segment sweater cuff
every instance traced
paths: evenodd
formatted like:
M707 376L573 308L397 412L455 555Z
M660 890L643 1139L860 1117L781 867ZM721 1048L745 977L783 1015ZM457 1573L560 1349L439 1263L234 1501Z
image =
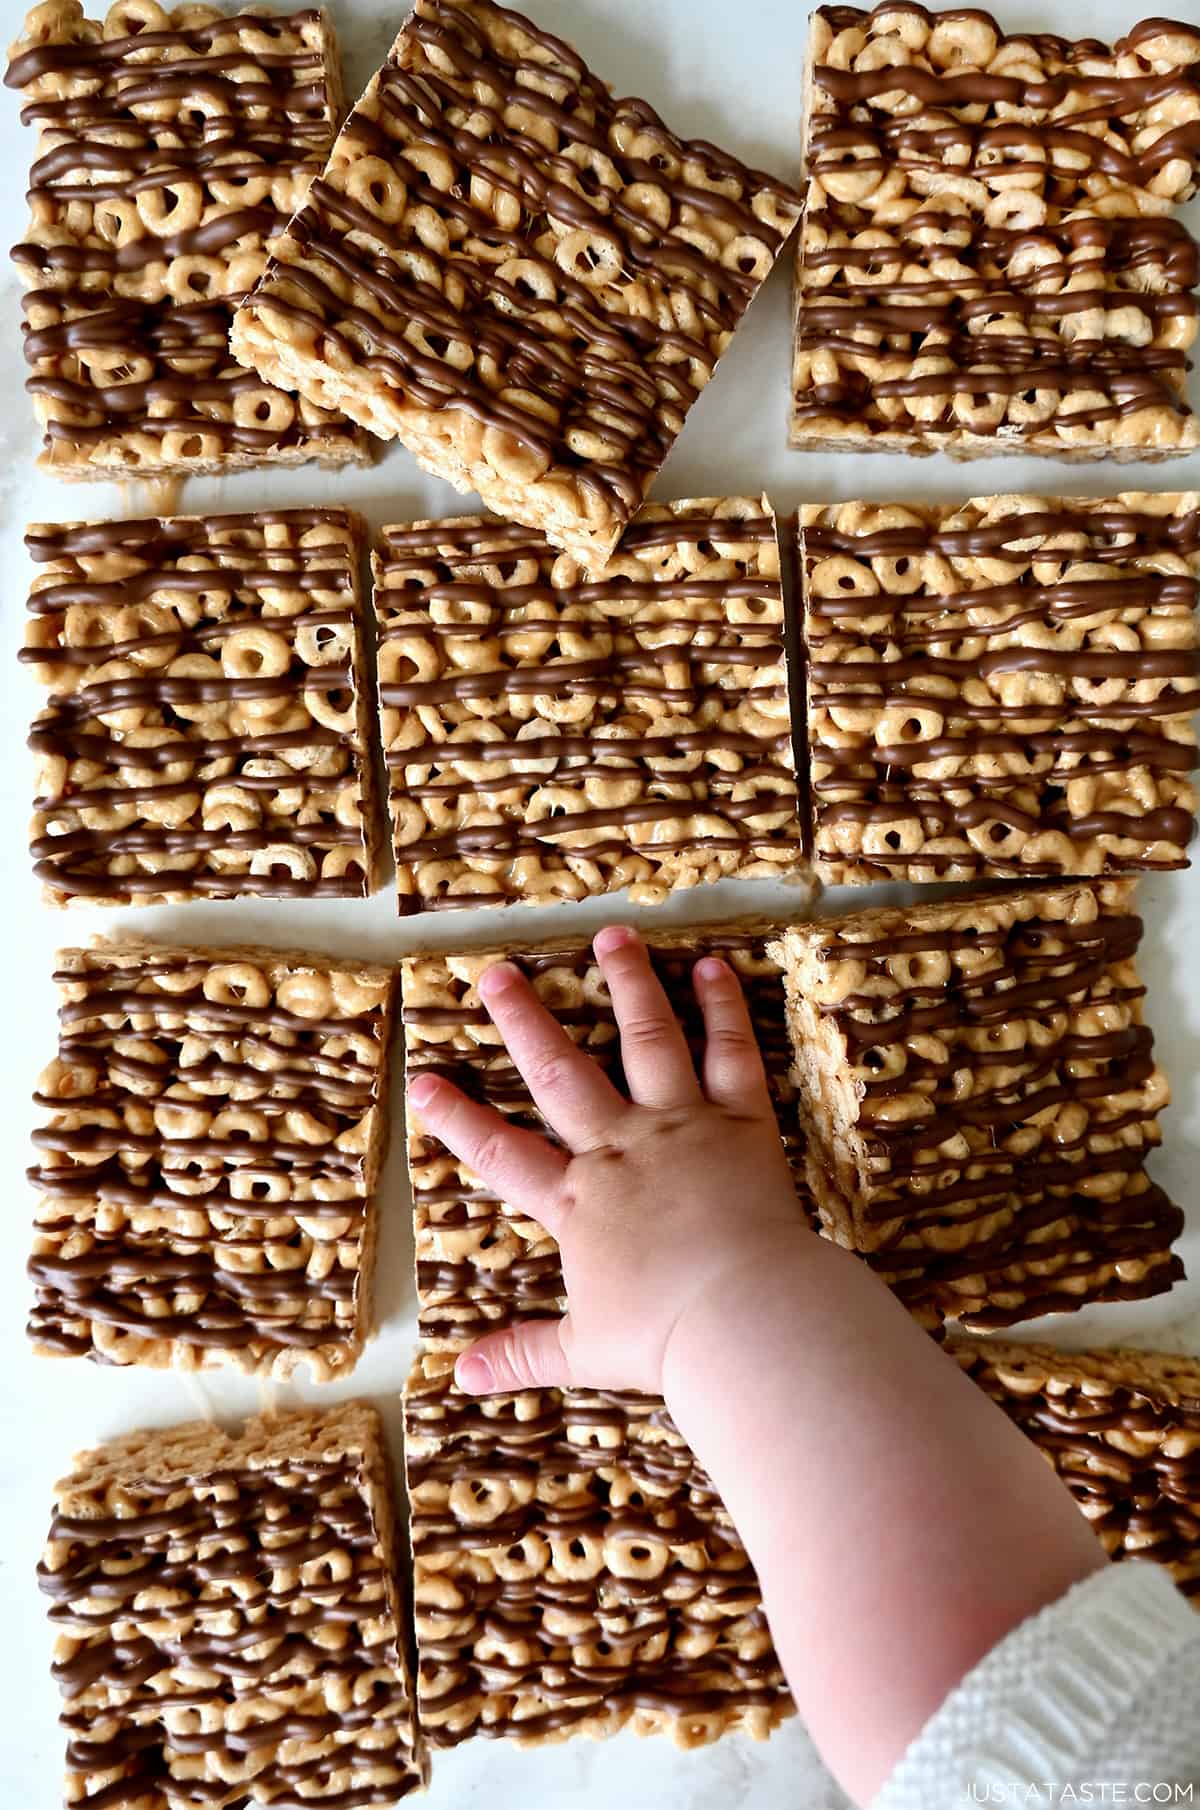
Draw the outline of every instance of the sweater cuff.
M942 1805L1016 1801L1002 1790L1034 1781L1069 1782L1087 1770L1148 1684L1197 1642L1198 1616L1161 1567L1150 1562L1128 1561L1104 1567L1011 1631L955 1688L917 1736L873 1802L872 1810L941 1810Z

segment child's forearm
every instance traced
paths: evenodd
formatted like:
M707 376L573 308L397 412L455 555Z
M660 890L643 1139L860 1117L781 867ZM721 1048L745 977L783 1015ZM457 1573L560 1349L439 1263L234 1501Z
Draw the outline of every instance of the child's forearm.
M1105 1562L1099 1543L1044 1459L934 1344L860 1261L804 1230L780 1239L775 1261L754 1260L692 1306L673 1330L664 1361L664 1392L675 1419L713 1478L759 1572L773 1635L801 1714L835 1772L860 1803L869 1800L950 1688L1011 1628Z

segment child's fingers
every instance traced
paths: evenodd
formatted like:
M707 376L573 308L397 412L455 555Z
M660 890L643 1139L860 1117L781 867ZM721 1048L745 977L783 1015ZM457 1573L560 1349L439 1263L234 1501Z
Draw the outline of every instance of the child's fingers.
M435 1075L420 1075L409 1086L409 1098L425 1125L504 1202L529 1212L553 1232L556 1198L569 1160L566 1153L541 1136L515 1126L494 1109L469 1099L453 1084Z
M593 946L608 985L620 1034L622 1062L631 1097L638 1103L655 1109L695 1104L700 1098L700 1090L691 1056L677 1019L652 968L645 945L635 931L612 926L596 935Z
M455 1377L460 1387L473 1395L510 1391L534 1387L567 1387L571 1381L569 1365L563 1351L560 1334L564 1321L548 1320L531 1320L485 1336L459 1357L456 1364Z
M487 970L480 979L479 992L534 1100L547 1122L572 1150L604 1141L615 1121L626 1111L626 1103L592 1058L578 1048L539 999L520 971L512 963L501 963Z
M743 991L732 969L721 959L707 956L695 964L693 982L704 1022L705 1038L703 1077L706 1096L715 1103L743 1111L769 1112L771 1108L762 1058L753 1030Z

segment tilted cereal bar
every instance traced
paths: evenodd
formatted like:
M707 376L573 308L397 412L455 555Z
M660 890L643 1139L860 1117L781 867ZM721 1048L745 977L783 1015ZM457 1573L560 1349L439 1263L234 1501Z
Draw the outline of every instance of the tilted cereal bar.
M811 20L807 146L808 190L798 258L792 445L976 456L1035 452L1062 458L1158 459L1200 447L1200 424L1186 401L1187 350L1196 338L1200 249L1172 210L1188 200L1200 179L1200 31L1194 25L1148 18L1111 48L1089 38L1073 44L1042 34L1008 36L980 10L939 12L887 0L870 13L851 6L821 6Z
M627 887L638 901L659 902L672 891L729 876L763 878L806 874L791 738L780 565L775 522L765 498L726 498L648 506L626 534L619 554L594 578L528 530L480 517L388 527L375 560L380 692L401 911L578 898Z
M53 1673L63 1695L62 1723L68 1736L66 1800L81 1810L175 1810L175 1806L328 1805L331 1810L385 1810L427 1780L427 1761L414 1716L389 1469L377 1413L366 1403L352 1402L324 1412L305 1411L251 1421L231 1436L208 1422L130 1434L78 1457L72 1474L57 1485L55 1510L38 1575L57 1635Z
M456 1349L485 1332L527 1316L563 1311L563 1285L557 1245L538 1223L498 1201L423 1125L410 1103L407 1113L409 1166L412 1184L421 1333L431 1348ZM514 955L502 949L411 956L402 965L402 1014L405 1030L408 1082L422 1072L436 1071L521 1124L545 1131L525 1086L479 998L476 982L487 967L506 957L519 961L539 995L570 1035L619 1080L619 1041L607 989L589 946L548 946ZM744 988L803 1209L813 1215L804 1179L803 1152L788 1075L789 1055L779 968L764 955L765 925L748 921L650 937L653 963L694 1050L701 1047L702 1028L691 982L693 962L705 953L718 953L732 965Z
M1129 1350L1071 1352L985 1340L955 1339L947 1345L962 1367L1042 1449L1080 1505L1112 1559L1144 1558L1164 1564L1182 1590L1200 1603L1200 1358Z
M245 372L230 355L228 337L235 307L265 272L272 237L284 228L331 150L341 101L333 28L322 11L229 13L196 3L169 12L153 0L116 0L102 20L86 19L78 0L46 0L28 15L5 78L24 95L22 119L40 130L29 195L33 212L25 240L12 251L26 290L24 343L37 415L45 430L42 467L68 479L219 471L267 462L319 459L327 465L365 457L365 439L348 421Z
M801 1119L808 1138L810 1185L827 1229L838 1242L865 1253L910 1305L929 1303L972 1328L988 1329L1097 1301L1141 1298L1167 1290L1184 1272L1170 1248L1183 1216L1145 1172L1146 1155L1159 1140L1158 1115L1170 1097L1141 1013L1144 991L1133 959L1142 933L1130 880L1095 885L1000 892L792 926L768 951L784 968Z
M847 504L802 506L800 528L806 634L813 850L821 877L837 882L900 878L918 882L1095 874L1183 867L1194 826L1195 709L1200 702L1200 634L1195 611L1200 582L1200 493L1123 495L1101 500L995 495L955 505Z
M603 1737L626 1725L641 1734L664 1734L692 1749L737 1730L764 1738L793 1708L766 1626L757 1579L723 1506L659 1400L646 1396L542 1389L479 1400L454 1387L450 1357L418 1357L406 1390L406 1447L413 1547L419 1709L423 1730L435 1749L481 1734L535 1746L582 1733Z
M573 552L590 569L610 556L799 216L793 192L705 142L681 141L642 100L615 100L570 47L517 13L482 0L417 0L386 61L358 103L261 285L237 313L231 344L243 363L322 406L339 409L384 439L399 438L423 467Z
M29 737L38 759L31 853L50 903L148 903L203 897L362 897L372 890L382 838L374 792L361 642L358 520L344 509L312 508L209 517L33 526L25 541L40 568L31 587L24 659L52 695Z
M370 1325L370 1295L376 1236L375 1186L386 1142L386 1083L394 969L262 948L182 949L138 938L61 952L56 978L62 995L58 1055L41 1075L36 1101L44 1116L30 1178L41 1196L29 1269L36 1295L28 1332L40 1352L193 1370L220 1364L282 1377L304 1363L322 1380L352 1367Z

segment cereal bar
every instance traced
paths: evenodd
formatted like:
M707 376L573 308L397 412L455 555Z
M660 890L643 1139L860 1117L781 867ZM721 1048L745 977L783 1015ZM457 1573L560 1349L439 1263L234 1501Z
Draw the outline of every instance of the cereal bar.
M1195 609L1200 586L1200 493L1128 494L1102 500L993 495L953 505L847 503L801 507L800 528L806 635L813 851L820 875L835 883L897 878L918 882L1101 874L1184 867L1194 824L1197 745L1193 714L1200 702L1200 636Z
M482 1399L464 1396L453 1384L450 1357L419 1357L406 1392L408 1470L418 1657L418 1699L422 1728L435 1749L480 1734L537 1746L580 1733L603 1736L627 1726L640 1734L663 1734L692 1749L738 1729L763 1739L792 1709L764 1616L758 1582L725 1509L660 1402L652 1397L544 1389Z
M38 759L31 853L49 903L119 904L230 897L362 897L373 888L382 838L374 792L361 642L358 521L345 509L310 508L225 516L33 526L25 541L39 570L32 583L24 660L52 696L29 737Z
M557 1245L538 1223L503 1205L423 1125L410 1104L407 1115L409 1163L414 1206L420 1330L430 1349L454 1350L484 1333L520 1318L563 1311L563 1286ZM409 957L402 965L402 1009L409 1079L432 1069L531 1129L546 1130L480 999L475 985L484 970L510 952L496 949ZM780 971L764 954L765 926L749 921L651 937L653 962L692 1047L700 1048L702 1029L691 983L691 969L699 955L718 952L735 968L745 992L803 1207L813 1216L803 1178L803 1152L788 1075L789 1057ZM619 1078L619 1042L605 983L588 945L539 948L516 957L541 998L578 1043Z
M426 469L566 548L589 570L610 556L799 216L794 193L707 143L682 141L640 100L616 100L569 46L517 13L484 0L417 0L388 57L357 105L262 283L238 311L231 342L236 356L261 375L406 446Z
M36 1294L28 1334L41 1353L191 1370L222 1365L283 1378L305 1363L320 1381L352 1368L370 1325L370 1291L377 1230L374 1191L386 1141L386 1083L394 969L264 948L182 949L138 938L61 952L56 977L62 997L58 1054L41 1075L35 1100L43 1116L30 1177L40 1197L29 1270Z
M1159 18L1144 20L1113 46L1035 34L1007 35L987 12L931 11L909 0L885 0L871 12L845 5L821 6L811 19L807 134L808 191L797 264L792 443L796 447L948 453L957 457L1036 453L1063 458L1161 459L1200 447L1200 422L1186 401L1187 352L1197 334L1200 249L1175 213L1200 183L1200 28Z
M31 11L11 56L5 82L23 93L22 119L40 132L29 192L32 214L26 238L13 252L25 289L25 355L32 372L27 384L45 433L42 467L65 479L217 472L248 465L318 459L329 466L366 457L365 438L346 419L248 374L232 359L227 342L235 308L264 273L273 237L284 228L331 150L341 100L333 27L319 10L227 13L201 3L167 11L154 0L116 0L102 20L87 19L78 0L46 0Z
M1152 1033L1142 1021L1143 988L1134 961L1143 925L1135 913L1133 882L1114 880L1095 885L998 892L930 905L888 908L791 927L767 951L784 969L800 1115L808 1140L808 1176L827 1231L840 1243L862 1252L910 1305L929 1303L973 1329L990 1329L1097 1301L1141 1298L1168 1290L1184 1271L1171 1249L1183 1216L1145 1172L1146 1155L1159 1142L1158 1115L1168 1101L1168 1082L1154 1061Z
M380 693L401 912L517 901L538 904L629 888L635 901L658 903L675 890L723 878L806 875L791 736L779 553L775 522L765 498L728 498L648 506L626 534L619 554L594 578L534 533L484 516L387 527L375 563Z
M353 1401L326 1412L304 1411L249 1422L233 1436L206 1422L128 1435L78 1457L72 1474L60 1483L39 1577L57 1636L53 1674L62 1692L67 1748L66 1802L81 1809L175 1810L175 1806L328 1805L330 1810L386 1810L428 1778L427 1756L415 1725L389 1468L376 1411Z
M1080 1505L1112 1559L1144 1558L1164 1564L1182 1590L1200 1605L1200 1358L1126 1350L1071 1352L985 1340L954 1339L947 1345L962 1367L1042 1449Z

